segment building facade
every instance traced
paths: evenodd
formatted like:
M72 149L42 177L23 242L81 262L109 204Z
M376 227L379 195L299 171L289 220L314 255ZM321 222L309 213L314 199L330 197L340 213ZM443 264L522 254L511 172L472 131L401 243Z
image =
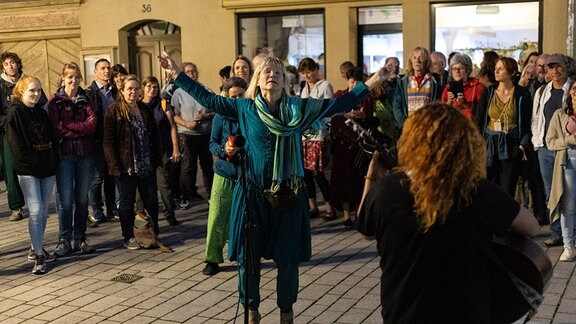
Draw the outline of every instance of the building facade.
M498 47L511 32L494 26L502 20L497 14L505 13L507 5L535 5L537 11L534 19L517 28L532 33L518 40L518 45L505 45L509 50L519 52L535 49L547 52L573 53L573 0L505 1L419 0L367 0L355 1L333 0L141 0L38 0L18 1L0 1L0 51L16 51L23 59L25 73L37 75L43 82L44 88L51 93L57 88L56 81L64 62L73 61L83 65L86 83L93 79L93 62L101 57L108 57L113 64L122 64L141 77L149 75L163 76L155 57L165 50L181 61L191 61L198 65L201 81L216 90L220 83L218 71L240 53L252 56L262 47L272 47L276 53L292 65L302 56L323 57L322 68L335 89L345 88L345 81L340 77L339 64L346 61L364 65L368 69L392 52L405 61L415 46L424 46L433 50L440 46L453 50L478 50L487 45ZM468 26L469 21L458 13L450 15L450 10L464 10L466 6L473 9L485 26ZM464 41L471 45L454 46L462 35L467 35ZM389 51L385 54L377 54L383 47ZM366 48L374 48L374 54Z

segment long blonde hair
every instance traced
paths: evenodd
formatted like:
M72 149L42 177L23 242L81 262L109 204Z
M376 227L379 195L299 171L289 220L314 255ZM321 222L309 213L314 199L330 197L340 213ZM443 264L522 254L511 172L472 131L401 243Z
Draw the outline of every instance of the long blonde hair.
M410 191L413 195L415 200L415 211L418 216L424 232L437 223L443 224L453 208L460 209L470 203L471 195L476 188L479 180L486 178L486 158L485 143L480 133L474 124L468 120L457 110L448 104L436 103L425 106L413 113L405 122L402 134L398 142L398 170L407 173L410 179Z
M272 56L268 56L255 68L254 73L244 97L247 98L255 99L260 92L258 84L260 76L265 67L270 66L275 66L280 68L283 74L283 92L286 96L290 94L290 84L287 76L287 72L284 65L280 59Z
M130 119L129 114L130 108L127 103L122 92L129 81L137 81L140 86L141 84L139 80L136 75L131 74L129 75L128 75L122 79L120 88L118 90L118 94L116 100L118 106L118 110L120 115L123 119L128 120Z

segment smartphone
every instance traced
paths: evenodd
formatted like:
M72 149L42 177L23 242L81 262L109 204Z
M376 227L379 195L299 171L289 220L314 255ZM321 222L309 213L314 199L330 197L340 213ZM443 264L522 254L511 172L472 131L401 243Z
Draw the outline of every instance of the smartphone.
M460 93L464 94L463 83L462 81L451 81L449 84L449 91L453 93L455 98L456 96L457 98L457 94Z

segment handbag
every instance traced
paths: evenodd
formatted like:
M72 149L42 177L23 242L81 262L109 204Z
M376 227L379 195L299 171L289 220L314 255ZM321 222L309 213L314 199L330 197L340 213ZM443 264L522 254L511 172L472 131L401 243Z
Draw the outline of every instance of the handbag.
M263 190L263 194L272 207L278 211L288 211L293 209L297 207L298 203L298 198L296 194L293 190L288 187L281 186L278 190L274 191L267 189Z

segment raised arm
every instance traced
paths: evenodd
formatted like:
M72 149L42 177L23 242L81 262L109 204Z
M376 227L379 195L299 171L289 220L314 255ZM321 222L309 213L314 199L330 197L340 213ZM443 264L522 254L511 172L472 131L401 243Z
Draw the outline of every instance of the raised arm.
M241 100L223 97L210 92L197 82L193 80L183 73L172 58L165 52L158 57L160 65L169 72L174 79L174 84L190 95L203 106L217 113L233 118L238 119L237 100Z

